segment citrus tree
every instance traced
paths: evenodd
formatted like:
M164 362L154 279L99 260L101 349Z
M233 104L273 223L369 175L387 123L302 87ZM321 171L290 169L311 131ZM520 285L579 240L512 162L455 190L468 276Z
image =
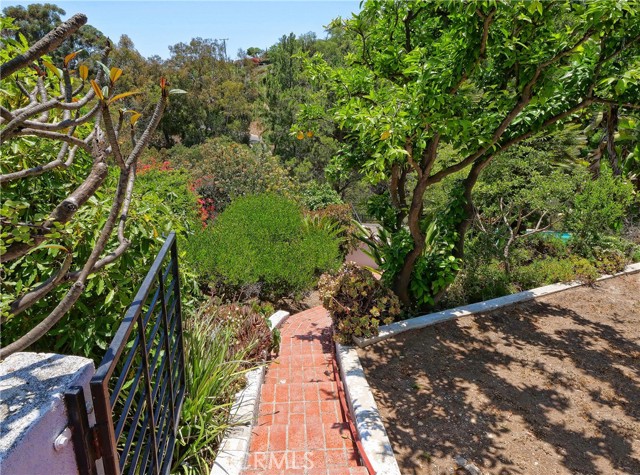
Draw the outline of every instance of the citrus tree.
M0 133L2 137L3 159L0 182L3 189L0 254L4 275L27 259L39 275L12 287L13 292L2 292L2 320L12 318L51 296L60 286L68 286L67 291L45 318L12 343L0 349L0 358L24 349L40 338L68 312L83 293L91 276L120 258L131 244L126 231L127 218L131 209L137 162L159 122L172 92L161 78L162 94L144 128L139 130L140 114L134 111L116 108L136 91L118 92L117 83L123 72L119 67L107 67L109 48L104 51L101 62L82 63L80 51L68 53L57 65L49 56L86 23L86 15L76 14L30 46L22 34L17 39L3 38L0 69L3 93L0 102ZM85 241L92 240L90 253L75 253L71 234L79 231L72 224L76 215L82 215L89 206L103 202L95 221L97 229L80 229ZM24 194L25 183L34 183L45 197L58 200L51 210L35 209ZM85 174L70 183L61 182L57 173L73 166L76 161L81 162ZM110 176L115 178L115 191L111 197L103 196L102 187ZM36 146L43 151L42 157L50 157L49 161L34 163L28 151ZM3 18L2 30L14 28L10 19ZM33 257L42 257L42 251L46 252L49 262L39 262Z
M567 122L614 107L621 113L640 108L640 4L637 0L551 1L420 1L366 0L359 14L348 20L337 19L333 27L340 26L358 42L357 53L349 55L347 67L331 67L319 54L307 60L307 70L335 101L328 114L344 133L342 148L335 161L363 172L372 183L386 182L386 200L377 201L384 210L387 239L379 245L386 248L386 279L404 304L424 306L435 302L457 269L456 261L462 257L464 238L473 218L472 190L483 170L502 152L546 129L560 128ZM424 213L424 200L433 186L456 173L461 178L451 197L451 211L435 218ZM313 124L326 117L325 112L303 106L299 128L313 130Z

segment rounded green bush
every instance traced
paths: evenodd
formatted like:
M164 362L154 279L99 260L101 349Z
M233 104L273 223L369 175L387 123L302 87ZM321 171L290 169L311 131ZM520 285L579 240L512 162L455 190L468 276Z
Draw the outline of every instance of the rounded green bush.
M271 298L280 298L306 291L314 285L316 276L339 265L339 242L322 228L305 225L301 210L295 203L284 197L271 194L262 194L238 199L219 215L213 225L194 235L188 247L189 259L205 273L223 285L242 290L253 286L254 293Z

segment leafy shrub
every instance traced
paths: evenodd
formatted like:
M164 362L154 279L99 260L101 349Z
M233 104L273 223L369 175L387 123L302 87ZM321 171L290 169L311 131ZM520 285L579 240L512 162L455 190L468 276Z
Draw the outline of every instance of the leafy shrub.
M174 166L187 168L191 172L193 189L204 200L210 200L211 219L220 213L236 198L249 195L264 193L276 193L292 199L298 198L298 189L289 177L286 170L279 164L277 158L265 152L222 138L216 138L207 141L201 145L189 148L179 147L169 153L169 160Z
M592 284L599 275L598 269L587 259L574 255L563 258L549 257L536 259L528 263L514 266L511 275L505 272L504 265L496 260L478 265L466 263L464 267L448 290L438 308L448 308L491 299L534 288L559 282L580 281L586 284Z
M604 237L601 241L601 246L606 249L612 249L618 251L628 258L629 262L637 262L639 258L633 256L640 256L640 241L637 243L630 239L631 235L625 234L625 237L611 236Z
M230 350L230 357L235 359L235 355L243 352L247 347L252 349L246 353L245 358L261 360L265 360L270 355L272 350L276 350L279 348L274 348L272 333L267 320L268 316L261 313L254 306L232 303L217 307L217 314L222 326L232 329L234 336L234 343Z
M341 343L348 343L352 337L367 337L375 335L381 322L386 324L390 323L400 315L400 302L393 292L376 279L370 271L359 267L352 263L345 263L336 275L324 275L319 282L319 290L324 306L330 313L333 320L335 334L334 339Z
M360 242L357 236L359 231L358 227L354 222L352 218L351 209L350 205L344 204L333 204L320 209L308 212L307 216L316 222L319 227L328 227L335 230L335 234L340 242L340 251L343 256L356 249Z
M339 262L338 242L326 230L313 226L305 227L301 210L296 204L282 196L265 194L241 198L233 202L217 219L214 224L194 234L188 242L188 256L193 265L201 273L223 285L228 290L254 288L253 294L275 299L306 291L313 286L316 274L336 268Z
M548 258L537 260L529 265L519 267L514 269L512 278L515 285L521 290L526 290L545 285L576 280L586 283L591 283L598 277L598 273L596 269L587 259L576 256L572 256L564 259Z
M534 234L524 240L520 245L525 246L533 251L533 258L540 258L551 257L558 258L566 258L569 254L569 244L557 236L549 234Z
M566 220L568 230L574 233L572 240L576 248L588 253L588 248L598 244L605 235L613 233L619 233L622 229L622 220L633 200L633 185L621 177L613 176L611 170L605 167L597 180L587 180L581 192L577 194L574 200L574 208Z
M623 271L629 262L628 258L620 251L615 249L604 249L599 247L593 248L594 260L594 264L597 270L602 274L609 274L611 275Z
M196 318L184 320L185 373L188 397L184 401L173 460L172 473L198 474L209 473L216 454L217 443L228 426L229 407L234 394L241 386L248 355L255 351L256 346L252 341L244 347L237 348L235 330L219 324L219 317L215 308L209 308Z
M574 279L586 284L592 285L598 277L598 272L591 262L584 258L573 258L572 261L573 263Z
M301 193L301 200L303 205L308 209L312 211L323 209L331 205L337 205L344 204L339 194L327 183L321 184L320 184L312 180Z
M518 267L513 270L512 275L512 279L518 291L522 291L553 283L573 280L575 275L572 262L567 259L544 258L535 261L528 265Z
M441 308L449 308L476 302L492 299L513 293L517 291L510 278L501 265L496 262L478 266L466 266L456 277L439 306Z

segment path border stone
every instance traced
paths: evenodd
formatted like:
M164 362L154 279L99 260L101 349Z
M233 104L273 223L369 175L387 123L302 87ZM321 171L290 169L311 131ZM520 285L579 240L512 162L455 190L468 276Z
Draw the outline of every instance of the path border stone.
M377 342L390 338L407 331L423 328L438 323L463 317L491 311L544 296L578 287L586 284L578 282L549 285L489 300L442 311L392 323L392 324L380 326L378 335L370 338L354 338L355 343L361 348ZM627 265L624 271L611 275L605 275L597 279L597 282L620 276L640 272L640 263Z
M377 475L400 475L401 473L376 403L372 393L355 347L336 344L336 356L350 412L353 419L364 451Z
M249 452L249 447L253 424L256 420L260 401L260 391L264 378L266 366L262 364L260 367L250 371L245 375L246 383L245 387L234 396L234 402L231 409L229 422L230 427L225 433L219 447L217 455L209 475L240 475L245 465ZM279 311L270 316L269 320L272 331L280 327L291 314L285 311Z

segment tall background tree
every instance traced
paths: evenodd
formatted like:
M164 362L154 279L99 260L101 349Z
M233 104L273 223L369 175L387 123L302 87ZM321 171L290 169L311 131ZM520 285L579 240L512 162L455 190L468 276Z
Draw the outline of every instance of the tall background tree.
M3 16L15 19L13 25L18 29L7 29L2 31L2 35L19 40L19 36L23 35L29 44L33 44L63 22L61 16L67 14L65 10L53 4L47 3L43 4L31 4L25 7L20 5L3 8ZM99 54L107 45L107 38L101 32L91 25L83 25L75 34L56 49L49 53L54 60L60 60L70 53L81 49L90 54Z

